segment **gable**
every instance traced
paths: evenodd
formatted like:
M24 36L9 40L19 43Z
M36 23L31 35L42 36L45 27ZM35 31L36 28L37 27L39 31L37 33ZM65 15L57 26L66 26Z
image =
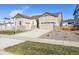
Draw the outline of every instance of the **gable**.
M12 18L23 18L30 19L30 17L28 16L23 15L18 13L19 14L17 14Z

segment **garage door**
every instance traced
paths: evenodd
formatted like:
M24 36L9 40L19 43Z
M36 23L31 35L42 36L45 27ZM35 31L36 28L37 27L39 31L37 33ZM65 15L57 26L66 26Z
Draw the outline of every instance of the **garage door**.
M40 29L45 29L54 30L55 28L55 23L53 22L41 22L39 26L40 26Z

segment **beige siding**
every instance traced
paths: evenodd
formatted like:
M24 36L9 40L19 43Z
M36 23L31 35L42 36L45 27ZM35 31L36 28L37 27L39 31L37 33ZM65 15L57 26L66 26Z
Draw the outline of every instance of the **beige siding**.
M49 16L48 14L48 16L40 17L39 20L39 28L42 29L52 29L50 30L57 29L55 28L59 26L60 27L61 22L61 18L62 18L60 14L58 17ZM44 25L45 22L49 22L45 24ZM51 22L52 22L52 23L51 24ZM54 22L54 23L53 24L53 22ZM42 25L42 23L43 23L43 24ZM48 25L48 23L49 23L49 24Z
M16 24L15 23L16 30L26 31L29 30L33 30L31 29L35 28L36 24L36 20L32 20L23 18L15 18L14 21ZM19 23L21 20L21 26Z

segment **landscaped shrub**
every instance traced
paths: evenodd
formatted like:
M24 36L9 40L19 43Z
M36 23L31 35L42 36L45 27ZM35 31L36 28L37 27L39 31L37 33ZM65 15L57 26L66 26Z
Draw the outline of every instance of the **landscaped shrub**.
M0 34L7 34L9 35L19 33L22 31L13 31L7 30L5 31L0 31Z

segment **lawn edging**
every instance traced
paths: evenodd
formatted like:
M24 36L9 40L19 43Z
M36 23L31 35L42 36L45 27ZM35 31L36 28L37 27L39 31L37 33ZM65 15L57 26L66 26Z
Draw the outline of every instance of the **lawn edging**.
M37 38L31 38L29 39L25 39L28 41L38 42L51 44L61 45L68 46L79 47L79 41L65 41L61 40L49 39Z

